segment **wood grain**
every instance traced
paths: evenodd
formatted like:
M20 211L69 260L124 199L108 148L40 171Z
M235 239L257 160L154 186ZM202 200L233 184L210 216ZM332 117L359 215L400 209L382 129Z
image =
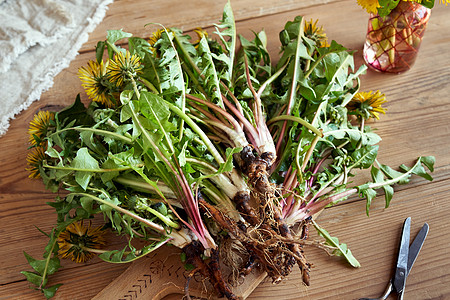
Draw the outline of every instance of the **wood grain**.
M418 155L434 155L437 159L433 183L415 177L409 185L397 187L390 208L385 209L382 195L375 199L369 218L364 214L365 202L356 198L326 210L317 221L333 235L346 242L363 266L358 269L350 268L338 258L328 256L316 248L306 248L307 257L314 265L311 275L311 287L301 286L299 272L295 271L287 280L276 286L264 281L247 299L355 299L365 296L380 296L391 274L402 222L406 216L412 216L412 235L426 222L430 224L430 232L423 249L407 280L406 299L450 299L450 230L448 221L450 188L450 100L450 60L447 54L450 44L450 27L449 8L437 1L416 63L412 70L400 75L389 75L369 72L362 77L362 90L381 90L388 98L387 113L381 120L370 124L377 129L381 137L379 161L394 167L402 163L411 164ZM151 28L145 28L144 23L159 22L169 26L182 27L187 30L200 26L207 27L219 20L224 1L195 0L179 9L184 2L175 0L135 1L122 0L112 3L105 19L91 35L81 52L68 68L55 77L55 85L27 110L16 117L6 135L0 138L0 299L44 299L39 293L28 288L28 284L19 271L30 270L22 251L39 258L47 241L34 226L48 232L54 226L56 215L44 202L52 200L55 195L45 190L41 182L28 179L26 170L27 125L36 111L48 105L69 105L77 93L81 93L83 101L87 101L76 75L78 68L94 57L93 50L96 40L104 38L106 29L124 28L138 36L150 35ZM239 33L251 37L251 30L265 29L269 39L269 50L275 57L278 51L278 34L285 22L299 15L314 19L319 18L329 37L356 51L355 56L357 66L362 64L361 53L368 17L353 0L307 2L283 0L274 5L272 1L232 0ZM68 261L62 261L64 267L49 283L64 283L55 299L91 299L126 270L127 265L110 265L96 259L81 266ZM112 236L107 239L114 245L120 242ZM368 174L361 174L357 181L368 179ZM181 299L177 294L163 299Z
M164 247L150 254L145 258L135 262L124 272L95 296L92 300L114 299L122 300L137 299L151 299L155 300L166 299L170 297L182 298L185 294L184 291L186 284L187 272L180 260L180 250L173 247ZM247 276L247 280L233 288L233 293L240 299L246 299L250 294L261 282L267 275L260 271L255 270ZM204 278L195 277L189 281L189 293L191 297L205 298L212 299L211 291L214 289Z
M104 39L107 30L112 29L122 29L137 36L144 37L149 36L155 29L159 29L159 26L150 24L162 24L167 27L176 27L186 31L201 27L209 27L219 22L222 16L223 8L226 2L225 0L217 1L200 0L190 1L190 5L186 5L186 1L180 0L155 0L150 3L145 1L120 0L111 5L103 22L91 33L89 41L83 45L82 52L92 50L95 46L97 40ZM268 0L241 0L237 1L231 1L235 18L238 22L244 20L256 18L262 16L266 16L288 11L292 11L322 3L334 2L340 0L304 0L300 1L284 0L278 0L274 6L274 1ZM181 7L184 9L176 9Z

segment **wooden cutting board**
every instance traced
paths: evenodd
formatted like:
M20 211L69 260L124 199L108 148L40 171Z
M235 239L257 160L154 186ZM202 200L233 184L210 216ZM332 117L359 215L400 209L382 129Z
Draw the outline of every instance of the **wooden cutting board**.
M180 259L180 249L173 247L165 246L150 254L146 257L133 262L128 269L96 295L92 300L157 300L162 299L167 296L180 296L172 299L182 299L186 282L186 273L183 265ZM246 299L251 293L261 282L266 276L265 272L254 270L253 273L249 274L241 285L233 288L234 293L241 299ZM212 288L207 281L200 281L193 278L190 282L189 286L190 296L211 299L218 299L211 295Z
M180 258L181 249L171 246L164 246L145 257L132 263L128 269L96 295L92 300L158 300L168 296L171 299L182 299L184 295L184 288L186 284L186 275L185 270ZM244 281L237 286L233 287L234 294L243 300L247 298L258 285L266 278L267 274L255 268L250 274L246 276ZM189 292L190 296L210 299L217 299L212 293L213 289L207 280L201 281L195 280L191 280L189 286ZM312 217L315 219L324 211L322 209Z

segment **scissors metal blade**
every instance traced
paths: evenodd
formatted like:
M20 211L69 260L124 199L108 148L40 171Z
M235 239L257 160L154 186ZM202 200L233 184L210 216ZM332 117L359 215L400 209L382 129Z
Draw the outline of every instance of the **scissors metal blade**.
M411 219L409 216L405 221L403 227L401 240L400 244L396 268L394 276L392 283L396 292L400 294L403 290L406 282L407 271L408 265L409 247L410 235L410 229Z
M409 248L408 263L406 276L408 276L411 269L423 245L428 233L429 230L429 226L426 222L416 236L414 240L411 244Z
M403 300L406 281L406 277L408 276L413 265L423 245L429 230L429 225L425 223L413 241L410 246L408 246L410 237L410 228L411 218L407 218L404 223L402 231L402 235L399 252L396 270L394 277L390 280L387 288L383 295L379 298L361 298L358 300L374 300L387 299L391 292L395 291L398 295L398 299ZM409 247L408 251L404 247ZM407 260L405 263L405 256Z

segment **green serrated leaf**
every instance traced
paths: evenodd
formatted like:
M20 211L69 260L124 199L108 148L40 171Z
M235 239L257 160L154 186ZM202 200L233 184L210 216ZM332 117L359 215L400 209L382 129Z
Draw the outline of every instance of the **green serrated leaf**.
M78 149L76 156L70 165L72 168L81 169L99 169L99 165L96 159L89 154L89 150L85 147ZM86 190L90 180L93 175L93 173L85 171L77 171L75 175L75 179L78 184L85 190Z
M202 74L205 79L204 79L208 93L212 99L211 100L212 102L221 104L219 105L223 107L222 100L220 90L220 85L219 78L209 46L206 37L203 37L200 41L199 45L198 50L201 56L202 61L201 62Z
M186 151L188 143L187 140L183 145L178 156L178 160L180 167L184 167L186 164Z
M362 144L363 146L368 145L372 146L378 143L382 140L380 136L375 133L371 132L369 132L362 135Z
M418 163L412 169L402 164L400 167L401 170L405 172L407 172L411 171L411 173L419 176L430 181L434 180L433 179L432 176L428 174L422 164Z
M109 43L114 44L118 41L122 39L131 37L132 35L133 34L122 31L122 29L118 30L109 30L108 29L106 38Z
M306 78L302 78L300 79L299 80L299 91L302 96L306 99L312 101L316 100L317 98L316 92L315 91L310 85L307 79Z
M134 92L130 90L124 90L120 95L120 102L125 106L131 101L134 94ZM121 117L121 122L123 122L128 119L131 118L131 115L129 116L123 120Z
M58 257L54 257L49 259L37 260L32 257L25 252L24 253L24 254L27 260L30 265L38 274L42 275L46 271L48 275L54 274L61 266L60 265L60 261Z
M314 226L316 229L319 235L325 238L327 244L336 248L336 249L333 253L334 255L343 256L351 266L355 267L359 267L361 266L357 259L356 259L348 248L346 244L339 244L339 242L338 238L334 237L331 236L325 229L320 227L315 221L312 221Z
M32 257L24 251L25 252L23 252L27 260L30 265L32 264L33 264L35 265L34 266L32 265L33 269L39 273L40 274L42 274L44 268L40 268L39 265L34 264L35 263L37 260ZM38 268L35 268L36 267Z
M108 251L99 255L101 259L107 262L114 263L128 263L132 261L136 260L154 251L163 245L168 241L167 238L162 238L162 240L151 244L142 248L139 252L133 251L132 252L128 251L128 246L119 251L118 250Z
M378 152L379 146L375 145L376 146L366 146L354 151L351 156L353 160L352 168L369 168L374 162L377 156Z
M242 151L242 148L240 147L236 147L238 148L227 148L226 151L226 159L225 163L221 164L219 168L217 173L230 172L232 171L233 167L233 155Z
M118 171L114 171L112 172L105 172L100 175L102 182L106 184L107 183L111 181L121 173ZM100 166L104 169L116 169L120 167L115 163L113 159L109 158Z
M362 132L358 130L348 130L346 132L351 141L353 145L355 145L361 140L362 136Z
M143 91L140 95L139 103L141 112L146 118L154 123L154 129L158 129L159 124L164 124L169 127L172 127L173 124L167 122L170 115L170 111L166 104L164 99L157 95L152 93ZM171 132L174 128L169 128Z
M367 216L369 216L369 212L372 201L375 197L376 197L377 193L374 189L369 188L369 189L364 190L362 194L366 199L366 212Z
M35 226L38 231L40 232L44 235L50 238L50 234L47 233L41 229L39 227Z
M112 216L112 224L113 228L115 228L119 234L122 232L122 226L123 220L120 214L116 213L115 212Z
M81 206L88 212L90 213L94 213L95 211L93 209L94 200L92 198L88 197L81 197L79 201L80 201Z
M394 190L392 186L388 185L384 186L383 185L383 189L385 193L385 208L388 208L392 199L394 192Z
M420 161L432 172L434 172L435 157L433 156L422 156L424 157L420 157Z
M106 151L105 150L100 143L96 142L97 141L93 139L94 133L89 131L82 131L84 132L80 132L80 137L82 142L92 151L96 153L101 156L103 156L104 155Z
M383 172L379 169L374 166L372 166L371 170L371 174L373 181L377 183L385 181L384 180Z
M404 175L404 173L400 172L397 171L386 165L381 164L380 166L380 170L390 179L392 179L400 177ZM409 177L410 176L406 177L400 181L398 181L398 184L404 184L409 182Z
M91 127L94 123L92 117L88 114L86 108L81 101L80 95L78 94L74 103L71 105L58 112L55 117L57 120L63 124L70 124L70 126L86 126Z
M59 152L55 149L52 147L48 147L46 151L45 150L46 155L50 156L52 158L58 158L56 159L61 160L61 156Z
M106 41L99 41L96 46L96 58L98 63L100 64L102 61L106 43L104 42Z
M101 199L108 203L102 204L100 205L100 209L101 209L103 213L105 213L108 217L113 223L114 224L115 219L113 215L114 211L115 212L113 207L115 206L119 206L120 204L120 203L117 198L104 198L106 199Z
M215 25L216 29L215 33L219 36L219 38L225 47L225 50L227 54L226 56L223 56L222 61L228 66L223 75L223 78L228 82L232 82L233 65L235 60L236 44L236 29L234 13L233 12L230 1L226 1L228 2L225 4L220 24Z
M136 54L140 56L142 58L144 58L147 53L148 53L151 46L149 42L145 39L137 37L129 37L128 41L130 54L132 55Z
M47 280L45 279L44 281L42 276L35 273L30 272L26 271L22 271L21 274L23 274L27 279L30 282L36 286L40 286L43 281L44 283L44 287Z
M371 170L371 174L372 178L375 183L380 183L384 182L385 178L384 179L384 174L381 170L376 168L377 167L372 166ZM382 186L385 194L385 208L388 208L392 199L394 191L393 187L389 185Z
M44 295L47 299L49 299L55 296L55 294L59 287L63 285L61 284L57 284L43 289L42 290L42 291Z

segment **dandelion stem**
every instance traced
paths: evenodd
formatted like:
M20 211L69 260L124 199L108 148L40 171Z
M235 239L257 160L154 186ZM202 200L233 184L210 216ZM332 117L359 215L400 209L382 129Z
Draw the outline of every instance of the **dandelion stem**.
M100 198L90 194L84 193L73 193L70 195L77 195L90 198L100 203L108 206L116 210L117 211L129 216L134 219L148 226L154 230L161 233L165 234L165 229L160 225L150 221L135 214L113 203Z
M298 123L304 126L313 132L317 135L321 137L323 137L323 135L322 131L318 129L303 119L299 117L288 115L281 115L271 119L266 123L269 124L280 121L293 121Z
M104 130L91 128L77 127L69 127L71 128L66 128L56 131L48 137L52 137L65 131L73 130L81 132L85 131L86 132L91 132L95 133L99 135L107 136L111 136L117 140L121 140L127 144L131 144L132 140L129 138L125 136L112 132Z

